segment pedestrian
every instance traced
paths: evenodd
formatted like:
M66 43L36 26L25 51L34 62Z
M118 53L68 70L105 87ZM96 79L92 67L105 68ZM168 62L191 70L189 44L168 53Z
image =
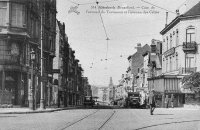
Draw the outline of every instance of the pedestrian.
M169 99L167 94L165 100L166 109L167 108L168 108L169 103Z
M171 94L171 107L174 108L174 96L175 95Z
M155 93L155 92L156 91L152 90L149 95L149 100L150 110L150 114L153 115L154 110L156 106Z

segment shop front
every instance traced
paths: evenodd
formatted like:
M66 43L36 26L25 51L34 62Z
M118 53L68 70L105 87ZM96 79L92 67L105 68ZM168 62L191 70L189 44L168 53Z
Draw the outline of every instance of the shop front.
M149 91L154 90L155 90L156 94L156 96L157 102L160 107L183 107L183 105L185 102L185 94L180 91L180 83L182 78L181 76L171 75L161 75L156 77L148 78L148 85Z

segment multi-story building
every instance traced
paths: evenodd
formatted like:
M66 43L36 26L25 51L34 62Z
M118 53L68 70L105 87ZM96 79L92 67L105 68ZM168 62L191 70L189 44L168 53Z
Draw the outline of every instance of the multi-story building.
M132 87L134 92L140 91L140 86L142 85L142 81L139 79L141 78L140 75L140 71L143 66L144 60L143 53L150 50L150 46L147 44L142 47L141 48L141 44L139 42L137 45L137 52L131 56L131 63L130 68L132 76L132 81L133 79L132 83L133 83Z
M84 90L82 84L83 69L82 68L80 64L78 64L77 73L77 89L76 98L77 96L76 100L76 104L78 105L82 105L83 104L84 94Z
M160 75L161 77L162 72L162 42L158 40L152 39L151 44L151 50L145 54L144 55L145 62L144 64L145 80L144 78L145 87L148 84L148 91L154 90L156 92L156 96L157 104L158 105L161 107L163 104L162 98L163 92L164 94L162 87L161 88L159 84L161 81L159 78ZM146 75L147 77L148 83L146 81Z
M0 17L0 54L1 52L0 61L0 85L1 93L5 93L4 94L7 100L2 100L1 104L25 105L26 106L32 102L31 98L32 94L36 105L40 100L40 87L41 75L40 66L41 54L40 56L41 48L41 28L43 29L43 48L44 46L43 55L44 63L43 67L44 71L43 78L45 99L46 103L48 98L47 88L52 82L52 66L55 48L56 22L56 0L33 1L31 0L1 0L0 3L1 14ZM35 61L33 63L33 76L31 76L31 70L32 66L30 56L31 49L36 53ZM43 18L42 24L43 26L41 27L41 17Z
M183 92L181 92L181 80L184 76L193 72L200 71L199 63L200 61L200 56L198 52L200 51L199 45L200 39L199 35L200 27L200 3L198 3L184 14L180 15L177 12L177 17L171 22L160 32L163 37L162 52L163 53L162 58L162 75L158 77L157 76L158 81L156 85L154 81L154 83L151 87L159 86L160 90L164 91L163 92L162 100L164 101L167 98L171 98L172 94L174 98L174 106L182 106L187 98Z
M68 41L68 37L66 36L65 29L65 24L58 21L57 22L57 26L56 45L56 56L54 59L54 99L53 97L55 104L57 104L61 107L65 107L69 105L80 105L83 103L84 93L84 87L82 74L83 70L80 64L78 59L75 59L75 51L70 48Z
M57 31L56 38L56 55L54 59L53 60L53 77L54 81L53 90L53 97L52 95L53 100L52 104L58 104L58 106L66 105L66 102L63 101L67 100L64 98L66 87L65 89L66 83L66 74L65 76L66 71L64 67L65 66L64 57L65 57L64 52L65 48L65 44L68 44L67 39L65 32L65 24L58 21L56 23L56 33Z

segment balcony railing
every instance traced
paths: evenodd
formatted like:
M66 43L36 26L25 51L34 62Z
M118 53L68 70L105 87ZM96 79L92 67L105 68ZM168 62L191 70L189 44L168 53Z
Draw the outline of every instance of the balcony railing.
M196 42L183 42L183 51L186 52L190 52L195 53L197 49L197 45Z
M180 68L179 70L179 74L189 74L197 71L197 67L193 67L191 68Z

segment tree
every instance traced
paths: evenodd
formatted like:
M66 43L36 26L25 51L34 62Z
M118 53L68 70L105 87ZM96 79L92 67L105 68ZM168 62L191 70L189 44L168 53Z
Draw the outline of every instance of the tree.
M184 76L182 80L183 88L188 89L188 88L192 90L192 91L199 92L200 90L199 91L200 87L199 88L200 84L200 72L196 72L194 73L193 73L189 75Z

